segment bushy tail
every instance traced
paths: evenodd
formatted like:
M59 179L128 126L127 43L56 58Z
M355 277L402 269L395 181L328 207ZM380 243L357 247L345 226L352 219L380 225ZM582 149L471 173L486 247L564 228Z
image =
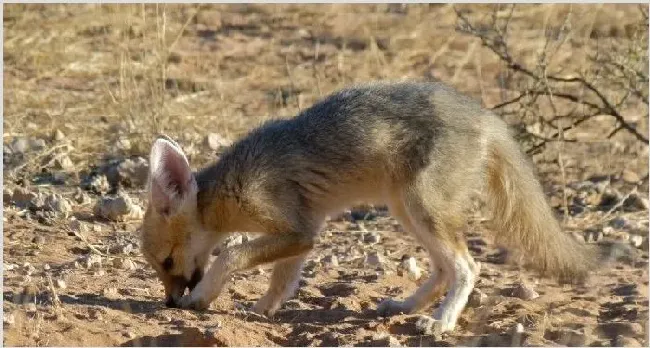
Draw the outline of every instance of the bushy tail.
M547 201L540 184L536 177L529 161L509 133L506 124L495 117L488 142L487 189L487 202L493 213L492 222L497 243L522 251L526 260L530 262L531 266L546 275L554 276L563 282L583 282L596 261L594 251L568 234L563 232Z

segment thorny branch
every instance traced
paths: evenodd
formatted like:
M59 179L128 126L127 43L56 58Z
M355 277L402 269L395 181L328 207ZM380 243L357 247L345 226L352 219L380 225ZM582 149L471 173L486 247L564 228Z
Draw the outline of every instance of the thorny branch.
M512 55L512 47L508 40L510 25L515 6L505 9L497 4L487 24L473 23L466 13L454 7L459 22L458 30L478 38L482 44L496 55L510 73L510 78L519 77L520 85L526 86L520 94L495 106L492 109L504 113L506 108L518 108L523 111L521 115L533 114L536 120L558 131L550 136L528 134L539 141L528 152L537 152L549 142L558 140L563 132L574 128L594 116L610 116L616 120L616 127L607 134L605 138L610 138L621 130L625 130L647 145L648 141L647 136L638 131L635 124L624 117L622 109L625 104L634 102L648 104L648 75L646 71L648 58L647 33L648 15L645 9L641 8L642 17L638 27L629 40L620 40L602 49L600 41L595 53L590 57L593 64L582 73L560 75L549 71L552 58L571 36L571 11L569 11L556 34L547 29L546 41L534 67L528 67ZM558 99L568 103L581 110L581 114L572 112L564 116L558 115L555 103ZM554 114L552 118L542 117L538 103L542 103L540 97L544 97L549 102ZM570 125L563 127L555 124L558 120L571 117ZM612 96L613 89L623 92L623 96L616 100ZM551 49L550 36L557 42Z

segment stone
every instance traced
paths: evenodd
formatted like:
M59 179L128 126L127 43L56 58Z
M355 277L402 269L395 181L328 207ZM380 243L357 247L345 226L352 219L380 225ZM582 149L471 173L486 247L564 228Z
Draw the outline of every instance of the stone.
M22 209L30 209L37 210L42 208L44 204L44 196L37 192L33 192L21 187L16 187L13 192L12 197L13 204Z
M54 161L55 170L56 169L65 170L65 171L74 169L74 164L70 157L66 155L61 155L57 157L56 157Z
M547 331L544 336L545 338L555 342L556 343L563 346L578 347L582 347L587 346L587 336L582 330L578 330L563 328L560 329Z
M91 254L84 257L81 259L82 263L86 269L97 269L101 268L102 264L102 259L100 255L95 254Z
M640 178L638 174L631 170L627 169L624 169L621 175L622 180L628 183L634 184L640 181Z
M421 269L417 265L416 259L411 256L404 255L401 262L400 266L406 273L409 279L415 281L420 279L422 274Z
M379 333L372 336L372 346L383 347L398 347L402 346L398 340L393 336L387 333Z
M603 231L592 229L594 230L589 230L585 231L584 238L585 242L590 243L595 243L599 242L603 239L604 235Z
M212 150L217 151L221 150L226 147L230 146L232 143L231 141L227 139L216 133L210 133L205 137L204 142L205 146Z
M381 266L383 263L383 259L379 253L375 251L368 253L365 258L365 263L370 265L373 266Z
M639 235L630 235L629 240L630 244L637 248L642 248L644 242L647 243L647 240L644 241L644 237Z
M638 337L644 335L644 329L642 325L638 323L632 322L606 322L598 325L597 330L600 334L613 339L620 335L627 337Z
M324 257L323 258L321 261L324 265L336 267L339 266L339 262L337 257L334 255L328 255Z
M45 197L44 206L44 210L51 211L57 214L62 216L67 217L72 210L71 204L64 198L58 194L50 194Z
M102 174L96 174L85 178L82 184L82 188L95 193L100 194L106 194L110 189L110 185L106 175Z
M142 157L137 157L133 159L127 159L118 164L116 170L119 182L131 187L137 187L141 188L146 186L149 174L149 165L146 159Z
M66 289L67 287L67 286L66 282L62 279L56 279L55 282L55 286L59 288L60 289Z
M127 270L134 270L136 269L136 265L131 259L125 258L115 258L113 261L113 266L120 269Z
M518 282L514 287L511 292L511 296L519 298L523 300L532 300L538 298L539 294L528 284L523 282Z
M638 211L644 211L649 209L650 204L647 198L642 196L637 192L632 192L627 198L624 202L624 207L629 210Z
M381 236L377 233L373 232L369 232L369 233L364 234L363 241L368 244L376 244L380 242L381 240Z
M477 288L474 288L470 294L468 300L468 306L471 307L479 307L483 305L487 299L487 295Z
M4 313L3 316L3 325L8 326L13 326L15 323L15 315L12 313Z
M109 220L116 221L123 221L131 219L138 219L142 217L142 209L138 206L134 204L130 197L125 194L121 194L111 197L104 197L99 200L95 206L94 211L96 215Z
M645 347L639 341L635 339L630 337L626 337L622 335L618 335L613 341L613 345L611 346L618 347Z
M108 298L111 299L117 298L119 295L118 289L113 287L108 287L103 290L103 295Z
M80 221L73 217L69 220L68 226L72 232L84 233L88 231L88 226L84 223Z
M229 236L226 240L225 244L226 248L230 248L241 244L243 243L243 236L240 234L234 234L236 235Z
M65 140L66 137L64 133L59 129L55 129L51 137L53 141L61 141Z

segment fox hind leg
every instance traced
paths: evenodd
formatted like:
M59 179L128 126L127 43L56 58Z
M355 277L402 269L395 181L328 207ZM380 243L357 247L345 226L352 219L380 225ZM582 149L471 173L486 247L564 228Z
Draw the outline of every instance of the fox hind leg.
M431 274L427 280L410 296L403 301L397 301L392 299L388 299L379 304L378 309L379 314L383 316L388 316L401 313L407 314L416 312L430 305L434 300L442 295L446 287L448 281L448 277L447 273L437 267L436 259L439 252L439 244L435 239L431 233L425 232L423 233L407 211L402 195L400 194L394 196L389 207L391 213L407 231L415 235L416 239L426 248L430 256Z
M431 187L440 187L426 180L421 180L404 190L400 200L392 205L393 213L403 224L406 229L413 233L428 251L433 265L431 277L413 294L402 302L391 300L387 300L378 307L380 314L413 313L429 305L446 290L448 290L444 300L432 317L424 317L416 323L418 330L424 332L444 332L453 330L460 314L466 305L469 295L472 290L479 267L470 256L465 243L460 234L464 221L464 215L459 202L463 201L462 190L451 200L449 196L443 197L432 190Z

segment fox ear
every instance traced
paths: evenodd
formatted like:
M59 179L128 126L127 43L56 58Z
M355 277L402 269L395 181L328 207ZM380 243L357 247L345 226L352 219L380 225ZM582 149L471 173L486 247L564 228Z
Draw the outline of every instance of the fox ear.
M169 215L175 212L182 204L186 199L195 197L197 192L197 184L186 157L178 145L166 137L161 137L156 140L152 147L150 155L150 167L149 190L150 201L154 208L160 213L164 215Z

